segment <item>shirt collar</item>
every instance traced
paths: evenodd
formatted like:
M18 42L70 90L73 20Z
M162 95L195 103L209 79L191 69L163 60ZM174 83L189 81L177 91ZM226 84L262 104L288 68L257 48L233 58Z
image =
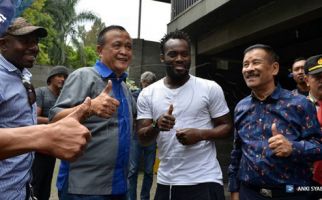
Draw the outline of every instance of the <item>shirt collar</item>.
M272 93L264 100L262 101L266 101L270 99L274 100L278 100L281 94L281 87L278 83L277 85ZM257 99L253 92L251 92L251 95L253 99L260 100L258 99Z
M103 78L115 78L117 77L115 73L106 65L100 61L97 61L94 67L101 76ZM126 79L128 75L127 74L125 71L118 79L122 81Z
M7 60L4 58L2 54L0 54L0 65L4 68L10 72L14 72L16 73L22 78L30 82L32 75L30 71L28 70L29 69L23 68L22 72L11 63Z
M318 105L318 100L309 92L308 99L316 105L317 103Z

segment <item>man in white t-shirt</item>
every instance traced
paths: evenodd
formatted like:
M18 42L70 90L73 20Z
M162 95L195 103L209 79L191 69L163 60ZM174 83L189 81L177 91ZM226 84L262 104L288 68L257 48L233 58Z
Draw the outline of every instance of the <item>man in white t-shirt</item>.
M189 70L191 62L191 57L190 53L191 47L189 36L185 33L181 31L175 31L164 36L161 41L161 61L166 65L166 77L144 89L140 94L138 100L138 132L139 138L142 144L150 144L156 140L159 151L160 164L158 172L157 185L155 200L220 200L224 199L224 195L222 177L222 172L218 161L216 157L216 151L215 140L229 136L232 126L229 111L222 89L216 82L199 78L189 74Z

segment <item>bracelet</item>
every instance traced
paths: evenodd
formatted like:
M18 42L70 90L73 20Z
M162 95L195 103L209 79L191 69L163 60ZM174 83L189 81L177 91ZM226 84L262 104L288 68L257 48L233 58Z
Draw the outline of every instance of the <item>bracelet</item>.
M152 128L157 131L161 131L160 130L158 126L158 121L159 117L158 119L152 122Z

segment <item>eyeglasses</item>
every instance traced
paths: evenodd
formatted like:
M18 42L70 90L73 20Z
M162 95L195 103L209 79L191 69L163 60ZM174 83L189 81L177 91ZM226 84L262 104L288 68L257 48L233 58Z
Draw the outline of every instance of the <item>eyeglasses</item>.
M27 80L23 79L22 81L27 93L28 101L30 105L30 106L34 104L36 100L36 95L35 90L32 84Z

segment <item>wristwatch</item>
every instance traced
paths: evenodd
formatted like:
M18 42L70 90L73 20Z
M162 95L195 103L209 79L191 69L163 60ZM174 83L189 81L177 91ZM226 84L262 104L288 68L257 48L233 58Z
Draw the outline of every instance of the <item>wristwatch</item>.
M158 131L159 131L158 122L157 124L158 118L156 121L155 119L152 123L152 128Z

